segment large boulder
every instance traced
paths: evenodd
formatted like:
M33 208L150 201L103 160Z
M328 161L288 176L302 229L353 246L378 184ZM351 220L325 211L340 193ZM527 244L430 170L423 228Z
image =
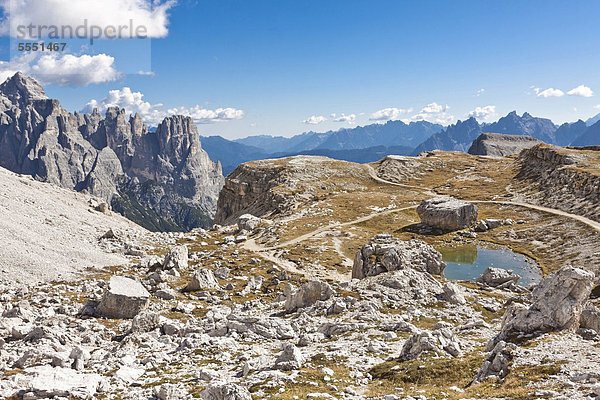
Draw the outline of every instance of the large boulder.
M159 327L160 323L160 314L150 311L145 311L140 313L133 318L131 328L131 332L136 333L140 333L149 332Z
M600 334L600 311L597 307L590 303L587 303L582 312L580 320L580 327L586 329L591 329L595 331Z
M142 284L132 279L118 276L112 276L108 284L108 287L95 311L95 315L111 318L127 319L134 318L137 314L146 309L149 303L149 293Z
M237 224L239 229L241 230L252 231L257 227L259 226L261 222L261 218L256 217L250 214L244 214L238 218Z
M424 331L416 333L409 337L405 343L401 351L400 358L404 361L412 360L418 358L423 352L433 352L439 355L445 356L449 355L455 357L462 355L461 348L461 344L450 328L446 327L430 331Z
M220 289L220 286L212 271L207 269L202 269L202 268L195 271L192 277L192 279L184 289L184 291L194 291L206 289Z
M48 365L29 368L24 371L27 378L31 377L26 390L38 397L35 398L67 398L94 398L103 379L102 375L77 372L75 369L59 367L52 367Z
M252 400L252 397L249 391L245 388L240 386L233 383L214 382L209 385L205 390L200 393L200 397L204 400Z
M516 345L502 341L500 341L495 346L478 371L473 383L478 383L489 377L496 377L503 380L509 372L509 365L513 358L513 353L516 348Z
M283 347L283 351L277 359L275 363L275 368L278 369L288 371L296 370L301 368L304 361L304 358L300 351L291 343L286 343Z
M184 270L188 268L188 248L184 245L176 246L170 249L168 253L166 254L163 265L163 269L168 270L174 268L180 269L184 269Z
M330 298L334 292L328 284L324 282L316 280L312 280L303 285L299 289L295 289L291 284L287 284L284 289L284 293L286 298L285 307L286 312L292 312L300 308L307 307L319 301L324 301Z
M567 266L545 278L536 286L531 295L532 302L530 307L526 308L513 302L503 316L501 332L489 343L488 348L502 340L507 341L512 341L524 336L534 336L553 331L576 330L579 326L584 304L589 298L594 281L594 274L583 269Z
M154 396L159 400L179 400L188 399L189 397L188 393L186 389L175 384L166 383L154 388Z
M417 212L422 222L427 225L445 231L453 231L463 229L469 227L477 220L478 210L474 204L463 201L450 197L439 197L428 200L424 200L417 208Z
M467 302L460 287L454 283L448 282L443 285L443 293L442 298L447 301L454 304L463 305L467 303Z
M267 317L245 316L240 315L235 312L233 312L227 316L227 327L229 332L237 332L240 334L244 334L253 333L261 337L268 339L278 339L280 340L293 339L297 336L291 324L285 319L274 317Z
M374 276L386 272L409 268L423 272L427 272L434 275L443 275L443 271L446 265L442 260L442 255L431 246L422 241L416 240L402 241L388 234L380 234L371 239L369 243L363 246L361 250L357 252L354 258L354 262L352 274L352 278L362 279L368 276Z
M382 286L381 290L385 290L386 294L394 292L394 296L398 296L404 299L411 299L428 300L433 301L444 294L444 289L441 283L429 273L417 271L409 268L379 275L375 277L367 279L366 287L374 283Z
M497 287L504 287L508 285L515 284L520 280L520 276L516 274L511 270L507 270L499 268L488 267L481 276L477 278L476 282L483 284L483 285L496 288Z

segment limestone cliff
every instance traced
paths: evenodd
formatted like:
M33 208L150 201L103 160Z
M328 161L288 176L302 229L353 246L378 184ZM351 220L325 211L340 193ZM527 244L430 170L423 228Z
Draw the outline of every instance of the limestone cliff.
M528 200L543 205L585 216L596 221L600 221L600 177L597 173L597 168L600 164L600 152L592 150L568 150L555 146L542 144L523 151L517 159L520 168L514 185L521 188L520 193L526 196Z
M363 181L370 179L367 169L359 164L331 159L326 157L316 156L296 156L286 158L265 160L249 162L239 166L226 178L225 185L219 195L215 222L219 224L230 224L235 222L239 216L247 213L262 217L289 213L302 204L311 201L322 194L326 194L335 189L342 190L358 185Z
M80 191L85 190L112 203L116 210L149 229L187 230L199 226L208 226L216 208L216 200L224 181L219 163L213 163L201 147L198 132L191 118L182 116L168 117L151 133L138 115L127 118L125 110L114 107L108 109L104 118L95 110L92 114L68 113L57 100L47 98L42 87L32 79L18 72L0 86L0 165L12 171L33 176L38 180L54 183L66 188Z

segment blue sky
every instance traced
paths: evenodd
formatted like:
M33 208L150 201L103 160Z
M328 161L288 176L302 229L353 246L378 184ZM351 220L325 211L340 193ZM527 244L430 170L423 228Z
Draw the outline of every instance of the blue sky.
M449 123L475 113L480 120L493 121L513 110L550 118L557 122L585 119L600 112L600 72L600 47L597 42L600 31L596 18L600 13L600 1L421 1L195 1L181 0L166 9L168 35L151 41L151 75L136 75L127 64L139 59L115 45L75 51L76 55L100 53L115 58L110 67L116 72L96 79L93 83L62 81L63 86L46 84L47 95L58 98L69 111L82 110L94 98L101 107L110 90L120 90L113 98L120 98L124 86L139 94L132 103L125 99L119 104L132 110L152 106L149 119L175 109L198 117L200 133L206 135L219 134L231 139L259 133L288 136L310 130L320 131L384 121L388 118L409 120L424 119ZM8 61L8 41L4 38L1 59Z

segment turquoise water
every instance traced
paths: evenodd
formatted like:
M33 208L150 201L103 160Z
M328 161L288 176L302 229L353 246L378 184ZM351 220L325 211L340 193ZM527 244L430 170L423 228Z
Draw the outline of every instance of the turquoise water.
M488 267L503 268L501 269L511 270L521 277L518 284L524 286L528 286L533 283L537 283L541 277L541 273L535 262L527 257L514 252L507 248L497 249L491 249L479 246L471 245L462 245L454 247L441 247L436 249L442 253L443 259L447 265L444 274L447 279L454 280L468 280L475 281Z

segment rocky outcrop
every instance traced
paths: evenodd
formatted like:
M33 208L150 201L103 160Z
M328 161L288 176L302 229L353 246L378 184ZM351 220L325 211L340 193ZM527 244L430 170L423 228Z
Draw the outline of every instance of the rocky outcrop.
M341 181L350 177L355 181L369 180L369 173L359 164L335 160L326 157L316 156L295 156L281 159L254 161L240 165L226 178L224 187L219 194L215 223L223 225L235 224L240 216L247 214L263 218L290 213L300 205L314 199L318 192L331 188L337 178Z
M352 275L353 278L362 279L369 276L374 276L386 272L409 268L419 271L429 273L435 275L443 275L443 271L446 265L442 260L442 255L432 247L424 242L417 240L403 241L396 238L389 234L380 234L371 239L369 243L364 245L361 250L355 254Z
M257 227L258 227L261 222L261 219L250 214L244 214L238 218L238 223L237 221L238 229L242 230L251 231L252 231Z
M450 355L454 357L458 357L462 354L460 341L455 336L450 328L444 327L445 328L436 329L432 331L425 331L414 334L408 338L401 351L400 359L404 361L412 360L418 358L423 352L433 352L439 355Z
M72 368L54 367L54 368L49 365L44 365L27 369L27 374L30 379L28 385L28 394L37 398L55 398L60 397L83 398L91 398L95 397L103 379L102 375L98 374L81 373Z
M116 210L131 219L150 229L188 230L198 226L208 226L216 208L216 199L224 181L219 163L213 163L201 147L197 130L190 117L176 116L166 118L155 132L150 132L138 115L127 118L124 110L113 107L108 109L104 118L96 111L90 114L68 113L57 100L47 98L42 87L33 79L18 73L0 85L0 165L14 172L30 175L41 181L50 182L72 190L84 190L113 204Z
M165 258L162 266L164 270L167 270L175 268L184 270L188 268L188 248L184 245L176 246L170 249L165 256Z
M110 318L127 319L133 318L148 307L150 295L143 285L133 279L117 276L113 276L108 283L108 287L95 311L97 315Z
M580 327L586 329L590 329L595 331L600 335L600 309L594 305L588 302L584 308L581 314L580 323Z
M192 277L192 279L185 288L184 291L195 291L205 289L220 289L220 286L214 275L214 274L211 270L202 268L195 271Z
M284 289L285 299L286 297L285 306L286 312L292 312L300 308L307 307L319 301L323 301L328 299L333 295L333 291L327 283L321 281L313 280L303 285L298 289L294 288L291 284L287 284Z
M511 304L503 316L501 331L489 345L494 345L500 341L513 341L520 337L528 337L542 334L547 332L568 330L573 331L579 327L583 306L589 297L594 283L594 274L579 268L569 267L564 267L558 271L542 280L535 288L531 295L532 302L530 306L526 308L516 303Z
M282 183L281 168L274 168L267 164L262 165L258 162L250 162L237 167L232 173L228 175L223 188L219 195L215 223L220 224L235 223L240 216L249 213L253 215L263 216L273 213L282 213L293 207L286 193L275 190Z
M533 137L521 135L512 135L496 133L483 133L474 140L468 151L469 154L476 155L499 156L506 156L518 154L524 149L528 149L543 142Z
M282 352L275 362L275 368L280 370L289 371L296 370L301 368L304 362L304 358L301 353L294 345L290 343L284 344Z
M581 215L600 222L600 177L592 166L598 164L598 152L593 150L569 150L555 146L547 145L538 145L521 153L517 160L519 171L515 178L515 187L521 188L518 193L525 197L527 201Z
M473 204L450 197L438 197L428 200L424 200L417 208L417 212L423 224L445 231L451 231L463 229L472 225L477 219L477 207Z
M473 383L478 383L490 377L495 377L503 380L508 374L509 370L509 365L513 358L513 353L516 348L516 344L514 344L501 341L496 344L494 348L488 356L478 371Z
M201 399L206 400L252 400L250 392L245 388L240 386L233 383L227 383L213 382L203 391L200 394Z

